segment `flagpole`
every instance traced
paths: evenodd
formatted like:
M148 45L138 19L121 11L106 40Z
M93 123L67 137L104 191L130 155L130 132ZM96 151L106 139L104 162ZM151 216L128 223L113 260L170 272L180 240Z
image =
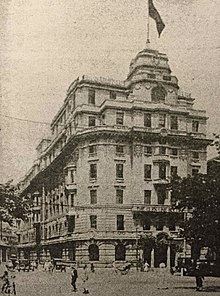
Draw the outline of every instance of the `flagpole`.
M150 23L149 14L149 0L147 0L147 37L146 46L148 47L150 43L150 24L149 21Z

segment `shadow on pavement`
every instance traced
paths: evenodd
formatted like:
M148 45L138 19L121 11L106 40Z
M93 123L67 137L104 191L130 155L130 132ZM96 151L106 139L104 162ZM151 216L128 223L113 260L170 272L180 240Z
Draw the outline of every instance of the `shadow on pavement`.
M210 286L208 287L204 287L201 292L220 292L220 286ZM184 289L191 290L189 289L193 290L196 290L195 287L174 287L171 289L180 290L186 290Z

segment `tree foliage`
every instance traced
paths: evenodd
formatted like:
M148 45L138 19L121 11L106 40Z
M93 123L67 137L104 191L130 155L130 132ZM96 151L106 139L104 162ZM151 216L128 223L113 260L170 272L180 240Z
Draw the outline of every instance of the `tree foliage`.
M19 193L19 192L16 187L12 184L12 181L8 181L8 182L4 184L0 184L0 220L12 224L15 217L16 218L24 219L29 210L30 204L31 202L29 198L22 198Z
M172 197L176 202L175 207L181 211L186 212L186 218L184 222L184 233L185 237L200 246L214 247L220 246L220 176L217 174L212 176L208 175L199 174L192 177L183 178L177 177L171 182Z

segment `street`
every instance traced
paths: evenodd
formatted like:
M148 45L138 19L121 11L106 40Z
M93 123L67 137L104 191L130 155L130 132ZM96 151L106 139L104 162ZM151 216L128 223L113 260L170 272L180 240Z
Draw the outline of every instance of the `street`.
M110 269L100 269L95 271L95 273L89 273L89 277L88 286L90 295L99 296L103 295L108 296L112 295L117 296L136 296L143 295L152 296L169 295L188 296L198 295L199 292L195 291L195 277L168 276L168 290L158 288L160 277L159 271L139 272L132 270L126 275L116 274ZM70 284L71 280L70 270L64 273L58 271L51 273L40 270L32 272L16 272L16 279L17 295L22 296L57 296L63 295L67 296L72 295L83 295L82 269L78 270L79 277L77 281L77 293L73 292ZM220 278L206 278L204 284L204 290L203 295L220 295Z

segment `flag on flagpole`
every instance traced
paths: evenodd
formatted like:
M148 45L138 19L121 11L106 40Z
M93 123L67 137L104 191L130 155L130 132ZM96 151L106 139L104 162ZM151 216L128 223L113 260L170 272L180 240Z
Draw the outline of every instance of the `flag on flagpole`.
M155 20L157 29L159 36L159 38L162 32L165 27L165 25L159 13L155 7L153 3L153 0L149 0L149 16L153 19Z

